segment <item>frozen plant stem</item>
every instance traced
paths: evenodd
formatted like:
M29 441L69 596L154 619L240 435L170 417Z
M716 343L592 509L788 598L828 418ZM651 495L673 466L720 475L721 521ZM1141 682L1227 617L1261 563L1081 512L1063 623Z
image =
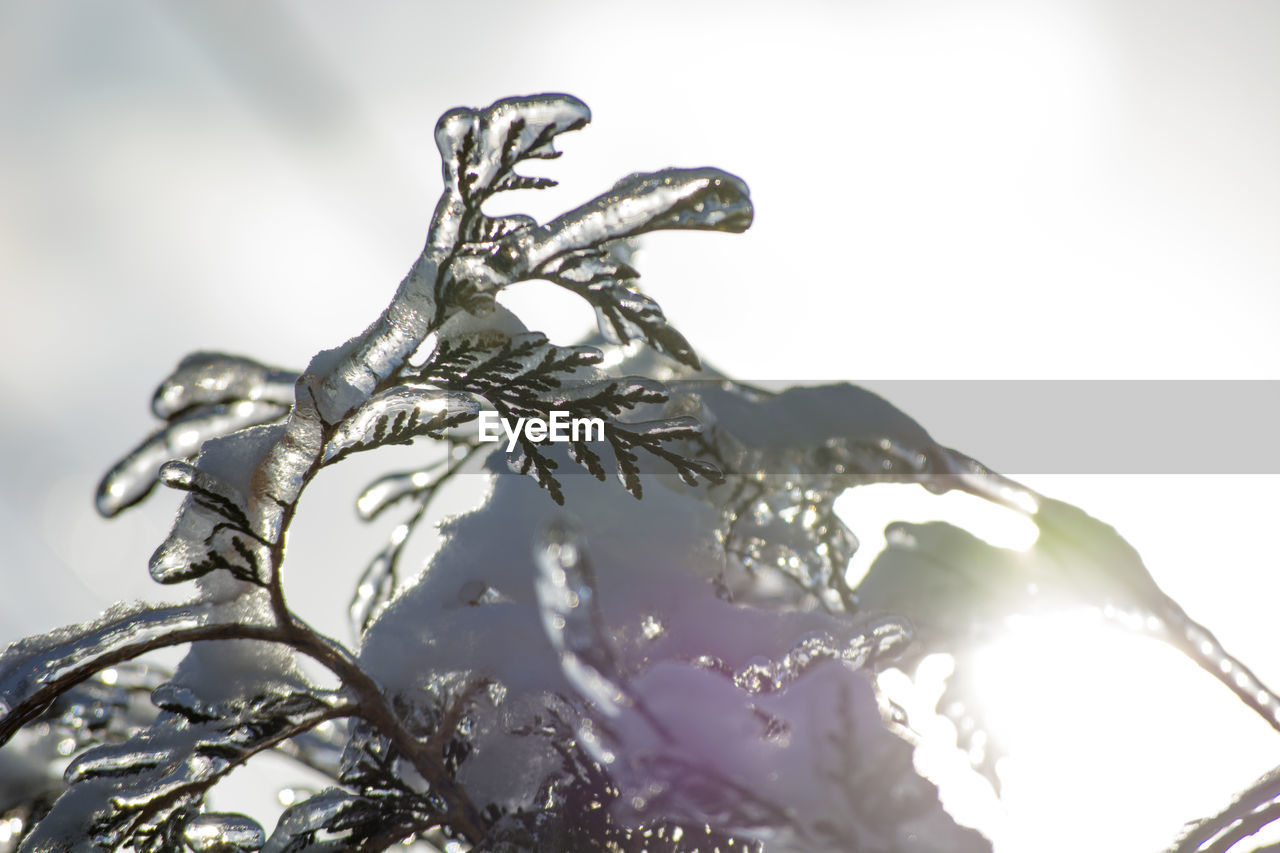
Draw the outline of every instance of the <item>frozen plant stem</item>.
M316 355L300 374L217 352L188 355L158 389L151 409L165 423L110 471L99 488L98 507L108 517L143 499L157 481L186 493L174 527L149 562L156 582L197 581L199 593L186 605L116 607L94 621L18 642L0 656L0 744L30 722L36 745L70 761L61 783L59 758L27 772L21 853L105 850L378 850L412 838L465 839L475 849L757 850L898 852L905 837L923 853L990 853L990 842L948 815L933 785L915 772L911 746L877 688L877 674L946 651L957 665L938 706L980 750L973 767L996 783L993 747L966 680L976 650L1014 615L1085 606L1136 617L1225 683L1275 726L1277 698L1159 589L1135 551L1111 528L1073 507L1033 493L936 441L918 424L875 394L844 384L771 393L702 369L691 347L635 284L630 238L655 229L745 230L753 213L744 183L712 168L629 175L601 196L541 226L528 216L487 216L483 205L498 192L552 185L514 171L520 161L556 156L554 137L587 123L586 106L565 95L543 95L448 112L436 127L445 185L423 249L386 309L359 337ZM460 440L454 429L487 409L518 424L557 416L600 423L600 435L555 443L525 431L485 461L492 489L481 508L448 521L442 546L413 584L399 584L398 561L439 487L481 447L467 437L441 461L380 477L355 503L366 521L404 500L410 510L362 574L349 610L356 645L349 648L314 629L290 609L284 582L287 537L303 493L321 470L353 453L424 438ZM845 573L858 541L834 510L845 490L876 482L912 482L938 494L957 489L1024 514L1040 532L1028 552L1003 551L945 523L891 526L884 551L854 588ZM332 779L334 785L289 806L269 838L252 818L205 811L207 790L253 756L276 747ZM535 277L569 289L593 306L608 347L555 345L496 303L502 288ZM1177 850L1218 853L1277 814L1271 776L1217 817L1192 827ZM182 644L191 648L172 677L144 667L102 672L153 650ZM301 654L336 677L338 690L318 690L296 667ZM541 490L585 521L553 520L531 502ZM148 689L156 712L133 700Z
M152 409L169 423L112 470L99 493L99 508L109 516L145 497L156 480L187 493L172 531L150 560L151 574L161 584L197 579L201 594L193 604L113 616L50 641L35 641L6 655L7 680L0 680L0 743L50 707L54 700L102 670L159 648L194 643L188 658L248 673L250 683L220 700L229 714L268 713L265 696L247 695L290 668L289 657L256 658L231 640L269 643L313 658L336 676L350 701L298 720L264 739L236 745L241 757L215 771L194 770L187 783L137 808L115 804L110 830L91 812L84 818L97 839L141 837L152 846L184 821L191 800L240 762L337 715L360 717L426 782L431 822L476 845L486 837L487 822L445 767L445 754L464 713L465 702L452 702L428 737L412 733L384 690L343 645L313 629L288 607L283 580L287 535L303 492L321 470L351 452L433 436L477 415L481 398L505 414L545 415L543 393L560 386L560 374L588 375L601 356L595 349L549 347L544 337L529 334L494 301L499 289L526 278L548 278L588 299L619 342L635 337L687 364L697 364L692 351L654 304L629 287L636 272L613 255L620 241L657 228L743 230L752 218L745 184L717 169L674 170L625 178L609 192L541 227L527 217L488 217L482 204L501 190L549 187L552 182L515 173L518 161L556 156L554 138L589 121L586 105L566 95L547 95L500 101L483 110L453 109L438 122L435 139L443 160L444 191L434 213L425 247L385 310L362 334L334 350L320 352L299 376L237 357L200 352L186 359L158 391ZM697 431L689 418L632 424L609 439L628 487L639 498L635 447L671 463L688 483L717 472L660 447ZM575 413L598 418L667 399L661 385L644 380L605 381L577 381L587 392L568 400ZM458 347L436 358L472 381L449 383L408 367L408 359L434 334ZM542 487L561 502L561 488L537 442L519 442ZM582 447L584 467L604 479L598 455ZM156 765L145 750L134 757L131 773ZM85 764L88 779L113 758L98 755ZM214 713L192 705L192 724ZM509 341L494 354L494 334ZM431 495L420 495L417 521Z
M59 674L8 711L0 722L0 744L7 742L20 728L41 713L54 698L101 671L154 650L188 643L233 640L265 641L285 645L312 658L330 670L357 699L355 704L341 708L342 712L313 720L313 725L336 716L358 716L386 735L449 807L450 825L463 836L474 841L483 836L482 822L477 811L430 752L432 745L419 740L407 731L375 682L359 667L351 653L339 643L312 629L288 609L279 583L272 582L272 599L282 617L275 625L265 626L234 623L213 624L173 631L135 643L123 645ZM271 742L269 746L300 733L302 729ZM127 625L119 628L127 633Z

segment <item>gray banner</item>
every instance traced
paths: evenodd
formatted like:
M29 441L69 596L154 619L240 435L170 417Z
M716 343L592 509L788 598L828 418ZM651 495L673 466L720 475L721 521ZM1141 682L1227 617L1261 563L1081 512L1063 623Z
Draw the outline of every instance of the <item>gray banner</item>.
M939 443L961 451L1005 474L1280 474L1280 380L988 380L977 381L891 380L858 382L920 423ZM790 383L759 383L770 390L807 382Z

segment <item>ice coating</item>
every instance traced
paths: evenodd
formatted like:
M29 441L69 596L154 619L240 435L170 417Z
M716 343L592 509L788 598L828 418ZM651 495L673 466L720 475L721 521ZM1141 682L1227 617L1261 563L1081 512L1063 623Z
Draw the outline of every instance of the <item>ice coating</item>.
M337 788L328 788L302 802L289 807L282 816L275 830L262 848L263 853L292 853L297 850L320 851L336 851L346 849L343 831L369 820L385 819L374 804L365 798L353 795ZM328 841L310 841L317 834L330 836Z
M254 851L260 849L266 841L266 836L261 826L251 818L240 814L207 813L196 816L188 823L183 833L183 839L193 853L237 853L241 851Z
M558 134L580 128L590 121L590 111L584 103L569 95L550 94L537 96L505 99L494 104L487 110L456 109L445 113L436 124L435 138L442 160L445 191L438 205L428 245L429 250L444 251L460 237L471 206L471 195L478 190L500 187L503 180L515 177L511 167L516 159L544 159L558 156L553 142Z
M293 402L297 373L274 368L244 357L214 352L197 352L186 356L156 390L152 403L152 410L156 417L168 420L193 406L245 401L265 401L288 408Z
M93 621L13 643L0 657L0 745L4 743L25 720L13 713L46 690L68 679L83 680L101 668L99 662L110 659L128 648L143 646L180 632L207 624L211 610L208 605L198 604L156 608L134 605L117 605Z
M99 745L77 757L65 771L69 790L55 803L48 817L37 825L20 849L26 853L48 853L116 847L135 834L162 833L170 820L184 821L183 809L244 758L343 711L326 696L279 691L260 694L247 702L217 707L170 696L169 706L178 710L164 712L151 725L123 743ZM247 818L221 815L197 826L197 841L214 850L212 834L222 833L224 844L262 844ZM253 845L230 849L256 849Z
M207 440L232 433L247 427L272 422L284 416L288 410L287 406L274 402L241 400L236 402L185 409L168 424L158 430L132 451L105 475L98 488L96 505L100 514L108 518L144 499L154 487L159 469L169 460L193 458Z
M107 472L99 486L96 501L99 512L108 518L144 499L153 489L160 466L173 459L192 459L208 439L231 434L243 428L279 420L288 413L294 398L295 373L276 369L243 357L213 352L199 352L188 355L157 389L152 401L153 414L167 422Z
M441 460L417 470L393 473L380 477L363 490L356 500L356 511L363 520L371 520L381 514L385 509L406 497L431 487L438 479L440 468L447 464L447 460Z
M669 169L654 173L635 173L619 181L609 192L547 224L545 236L539 235L529 253L530 263L536 268L575 251L659 229L686 228L744 231L750 225L753 214L746 185L741 180L718 169Z
M446 183L424 250L384 312L349 342L316 355L301 376L233 356L199 352L182 363L156 394L154 412L170 422L108 476L100 506L108 514L144 496L156 479L187 494L174 529L151 563L159 582L198 579L198 605L125 612L16 647L0 661L5 727L31 720L46 696L135 650L215 626L151 696L159 714L76 756L66 773L71 786L23 849L45 851L126 845L135 849L375 849L442 822L476 849L582 849L575 821L599 831L590 844L663 842L687 850L767 842L769 850L980 851L990 846L942 812L934 789L913 771L910 747L875 695L873 672L938 644L957 648L1014 609L1042 607L1051 596L1140 614L1275 722L1278 699L1160 591L1122 540L932 440L920 426L877 396L848 384L768 393L707 372L655 302L637 291L628 238L658 228L743 230L753 215L745 183L713 168L630 175L601 196L543 225L524 215L487 216L482 207L496 193L552 184L514 170L519 161L554 156L555 135L584 125L590 114L576 98L549 94L449 112L436 127ZM484 507L449 524L444 547L416 583L398 592L400 550L451 465L384 476L360 497L358 511L369 519L401 501L410 512L360 576L350 613L361 669L343 646L314 632L289 610L281 583L286 529L314 473L353 451L445 434L451 409L474 416L480 399L502 412L535 415L554 405L608 417L606 441L550 449L535 441L487 462L495 487ZM1042 540L1024 563L937 528L894 527L887 555L856 591L843 576L857 542L833 511L841 490L884 479L966 491L1033 516ZM257 751L279 747L351 789L328 789L291 808L270 838L243 815L198 814L205 789ZM595 309L603 336L629 348L553 347L493 300L504 286L539 276L579 294ZM340 696L310 687L296 666L295 649L314 657L345 684ZM91 701L61 715L74 722L112 718ZM321 727L349 712L362 719L322 733ZM1026 573L1038 578L1039 596L1027 596ZM533 478L501 475L504 461ZM963 695L962 673L944 696ZM455 779L467 797L449 800Z
M428 435L439 437L449 428L475 417L480 409L479 403L470 395L426 387L400 386L375 396L346 418L326 445L322 461L328 463L348 453L392 443L410 443L414 437Z
M775 393L731 383L687 380L673 383L673 390L690 395L701 407L701 418L721 444L719 450L745 471L759 471L767 477L823 477L846 488L864 482L917 482L939 492L957 488L1028 513L1036 511L1035 495L1018 484L992 472L962 453L938 444L917 422L875 393L849 383L789 388Z
M21 731L0 750L0 814L5 813L22 818L22 804L47 799L57 794L63 784L62 773L68 757L104 740L123 740L154 719L154 709L146 701L147 694L168 675L154 666L123 661L61 693L51 703L42 703L33 725ZM11 846L0 849L11 850L17 843L11 838Z
M438 140L445 157L446 187L424 255L406 277L390 307L361 336L314 359L298 383L297 403L280 431L255 433L251 440L210 447L196 465L229 487L228 502L244 509L245 523L189 496L173 534L152 560L156 576L168 580L202 576L202 591L232 606L239 596L247 603L253 598L207 573L212 569L230 569L233 576L256 583L270 581L260 548L282 541L284 519L322 458L328 429L342 429L381 384L389 380L431 331L443 331L459 314L501 315L485 302L486 290L535 274L526 264L504 269L472 265L464 258L444 271L438 266L448 249L462 241L499 241L535 229L527 218L509 217L491 221L479 212L479 202L493 192L543 184L518 176L510 169L517 159L552 155L554 135L585 123L585 108L568 97L550 96L501 102L484 111L457 111L442 119ZM659 175L652 196L670 201L632 219L629 228L744 225L745 189L705 169L696 179L705 183L684 197ZM574 225L575 236L560 245L586 244L605 235L593 226ZM197 481L189 472L174 468L173 485L184 487ZM498 607L508 602L500 595L480 597ZM727 215L721 201L734 209ZM615 191L613 201L625 202Z
M586 296L593 290L608 289L614 299L625 296L609 283L627 272L621 269L604 271L586 290L570 279L562 279L557 275L569 257L584 254L606 255L615 241L658 229L706 229L741 231L750 226L752 211L746 185L738 178L716 169L667 169L656 173L636 174L620 181L612 190L542 226L525 226L498 237L493 254L456 256L445 273L454 286L451 296L475 314L491 310L495 291L514 281L532 277L548 277ZM477 237L491 237L493 228L478 224ZM638 321L642 312L629 311ZM465 216L461 228L468 228Z
M1257 834L1269 823L1280 817L1280 768L1265 774L1248 789L1240 794L1219 814L1188 825L1176 844L1169 849L1169 853L1217 853L1237 848L1238 844ZM1255 853L1263 853L1268 847L1256 848Z
M265 582L267 575L267 545L271 540L269 530L265 536L251 514L258 488L251 475L269 451L277 446L286 429L282 425L246 430L207 442L193 466L176 466L166 469L167 484L188 492L169 536L153 554L149 566L153 578L160 583L175 583L203 576L216 569L226 569L239 580Z
M668 413L688 413L704 424L703 441L725 477L712 495L725 512L727 547L749 569L751 593L785 600L806 593L815 603L833 611L851 610L856 606L843 574L859 543L834 510L834 501L845 489L873 482L912 482L938 493L957 488L1030 514L1036 507L1036 496L1018 484L990 472L971 458L936 443L918 423L877 395L848 383L786 389L776 393L718 378L702 379L691 373L670 381L673 397Z

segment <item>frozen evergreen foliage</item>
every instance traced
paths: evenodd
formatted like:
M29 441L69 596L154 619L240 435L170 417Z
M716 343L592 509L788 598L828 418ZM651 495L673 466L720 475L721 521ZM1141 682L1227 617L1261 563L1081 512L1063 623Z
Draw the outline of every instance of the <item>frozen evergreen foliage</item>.
M13 644L0 659L0 807L22 851L379 851L408 839L446 850L986 851L990 842L952 819L912 763L911 721L878 692L876 674L942 650L957 666L939 710L958 716L964 748L984 729L967 681L968 654L1012 615L1071 606L1102 608L1182 649L1275 726L1280 701L1157 587L1134 551L1110 528L1076 509L1033 493L943 446L882 398L847 384L769 393L710 372L656 304L637 290L629 240L655 228L744 231L753 215L745 183L714 168L627 176L605 194L549 222L485 214L484 203L500 191L550 186L515 170L523 161L556 156L555 137L588 123L587 107L567 95L543 95L448 112L436 127L445 183L423 251L387 308L364 333L291 372L230 355L200 352L185 359L156 391L152 410L164 424L105 475L97 506L108 517L145 498L157 482L185 493L173 530L150 560L157 582L196 584L189 602L160 607L120 606L94 620ZM287 605L284 540L304 489L323 469L355 453L409 442L422 450L422 467L379 477L355 501L361 518L403 514L391 537L352 578L351 648L310 628ZM1041 531L1029 552L1005 552L949 525L895 525L867 577L851 588L845 570L858 544L833 507L844 490L886 480L967 492L1027 515ZM270 831L245 815L209 812L205 794L231 770L269 750L329 777L330 786L293 804ZM576 292L597 311L602 339L593 345L555 346L494 301L504 286L538 277ZM522 436L511 454L478 443L473 420L484 410L514 419L563 412L605 420L604 438L555 444ZM1280 787L1273 774L1175 843L1178 852L1223 850L1280 812ZM444 524L444 544L419 574L405 573L404 548L458 470L492 481L483 505ZM183 663L171 674L137 660L152 649L189 644ZM296 666L300 654L333 672L340 687L321 691ZM974 762L994 783L994 750Z

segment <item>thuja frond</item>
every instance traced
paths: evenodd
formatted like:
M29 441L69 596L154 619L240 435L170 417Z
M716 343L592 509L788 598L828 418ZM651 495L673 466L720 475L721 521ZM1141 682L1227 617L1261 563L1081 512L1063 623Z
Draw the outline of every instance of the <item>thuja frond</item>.
M670 394L660 382L639 376L606 377L590 369L599 364L603 354L593 346L557 347L540 334L502 335L489 334L443 341L413 379L442 387L465 390L487 400L503 418L513 422L526 417L549 418L553 411L565 412L572 419L602 419L605 444L611 449L620 481L637 498L641 496L637 450L668 462L686 483L696 486L700 477L716 482L719 472L712 463L669 449L664 445L696 437L701 427L694 418L680 417L641 422L621 421L620 415L666 403ZM563 491L554 473L559 464L544 452L543 443L521 436L512 467L522 473L531 473L558 503L563 503ZM607 472L600 453L586 440L571 440L569 455L592 475L603 481Z
M155 723L122 743L99 746L80 755L65 772L70 794L60 798L26 843L39 850L75 829L80 836L111 850L129 843L147 849L174 849L167 843L184 832L210 785L252 755L334 717L350 714L354 708L335 697L323 697L317 692L276 692L256 696L242 703L211 705L203 703L181 688L163 685L153 693L153 700L163 713ZM111 795L105 798L88 793L99 790Z
M98 510L109 517L145 498L158 481L184 494L176 522L148 565L158 583L198 582L189 604L116 608L96 620L14 644L0 658L0 744L36 721L69 743L56 774L41 771L29 787L22 853L86 849L180 850L377 850L418 837L488 849L851 849L887 853L908 837L925 849L983 853L990 843L943 812L934 787L915 772L900 720L881 700L876 675L933 651L951 651L962 668L965 648L1011 613L1039 605L1026 580L1084 603L1133 610L1276 726L1280 700L1166 596L1119 534L1078 511L1031 493L934 439L889 402L848 384L771 393L710 374L655 301L639 292L631 240L656 229L745 230L753 215L746 184L716 168L670 169L627 176L601 195L547 222L483 210L497 193L554 186L517 168L556 155L556 137L588 123L585 104L551 93L447 112L435 128L444 185L422 251L383 312L361 333L290 372L241 357L201 351L182 361L153 395L152 412L164 423L109 471L98 490ZM446 443L444 459L379 478L358 497L357 512L368 521L397 506L408 511L360 576L349 610L355 651L313 629L288 605L284 547L302 495L319 473L359 452L421 441ZM888 548L854 590L843 576L857 542L834 509L844 489L886 480L968 493L1026 514L1042 537L1026 555L1007 555L947 526L892 526ZM464 423L496 413L506 420L599 420L602 432L555 442L520 432L506 461L585 521L558 519L526 478L505 476L490 457L482 507L449 520L427 570L405 582L406 541L430 519L435 496L485 445L460 433ZM207 811L205 793L238 766L275 749L329 776L332 785L291 805L270 835L248 816ZM579 295L594 309L611 361L599 347L554 345L497 303L503 288L540 277ZM1179 850L1211 850L1275 817L1275 779L1270 777L1217 818L1192 828ZM175 672L116 669L151 650L190 645ZM630 342L673 360L669 386L640 373ZM302 654L337 678L335 691L316 689L297 664ZM966 703L963 672L944 696ZM564 477L565 458L591 476ZM606 483L611 470L637 504Z

